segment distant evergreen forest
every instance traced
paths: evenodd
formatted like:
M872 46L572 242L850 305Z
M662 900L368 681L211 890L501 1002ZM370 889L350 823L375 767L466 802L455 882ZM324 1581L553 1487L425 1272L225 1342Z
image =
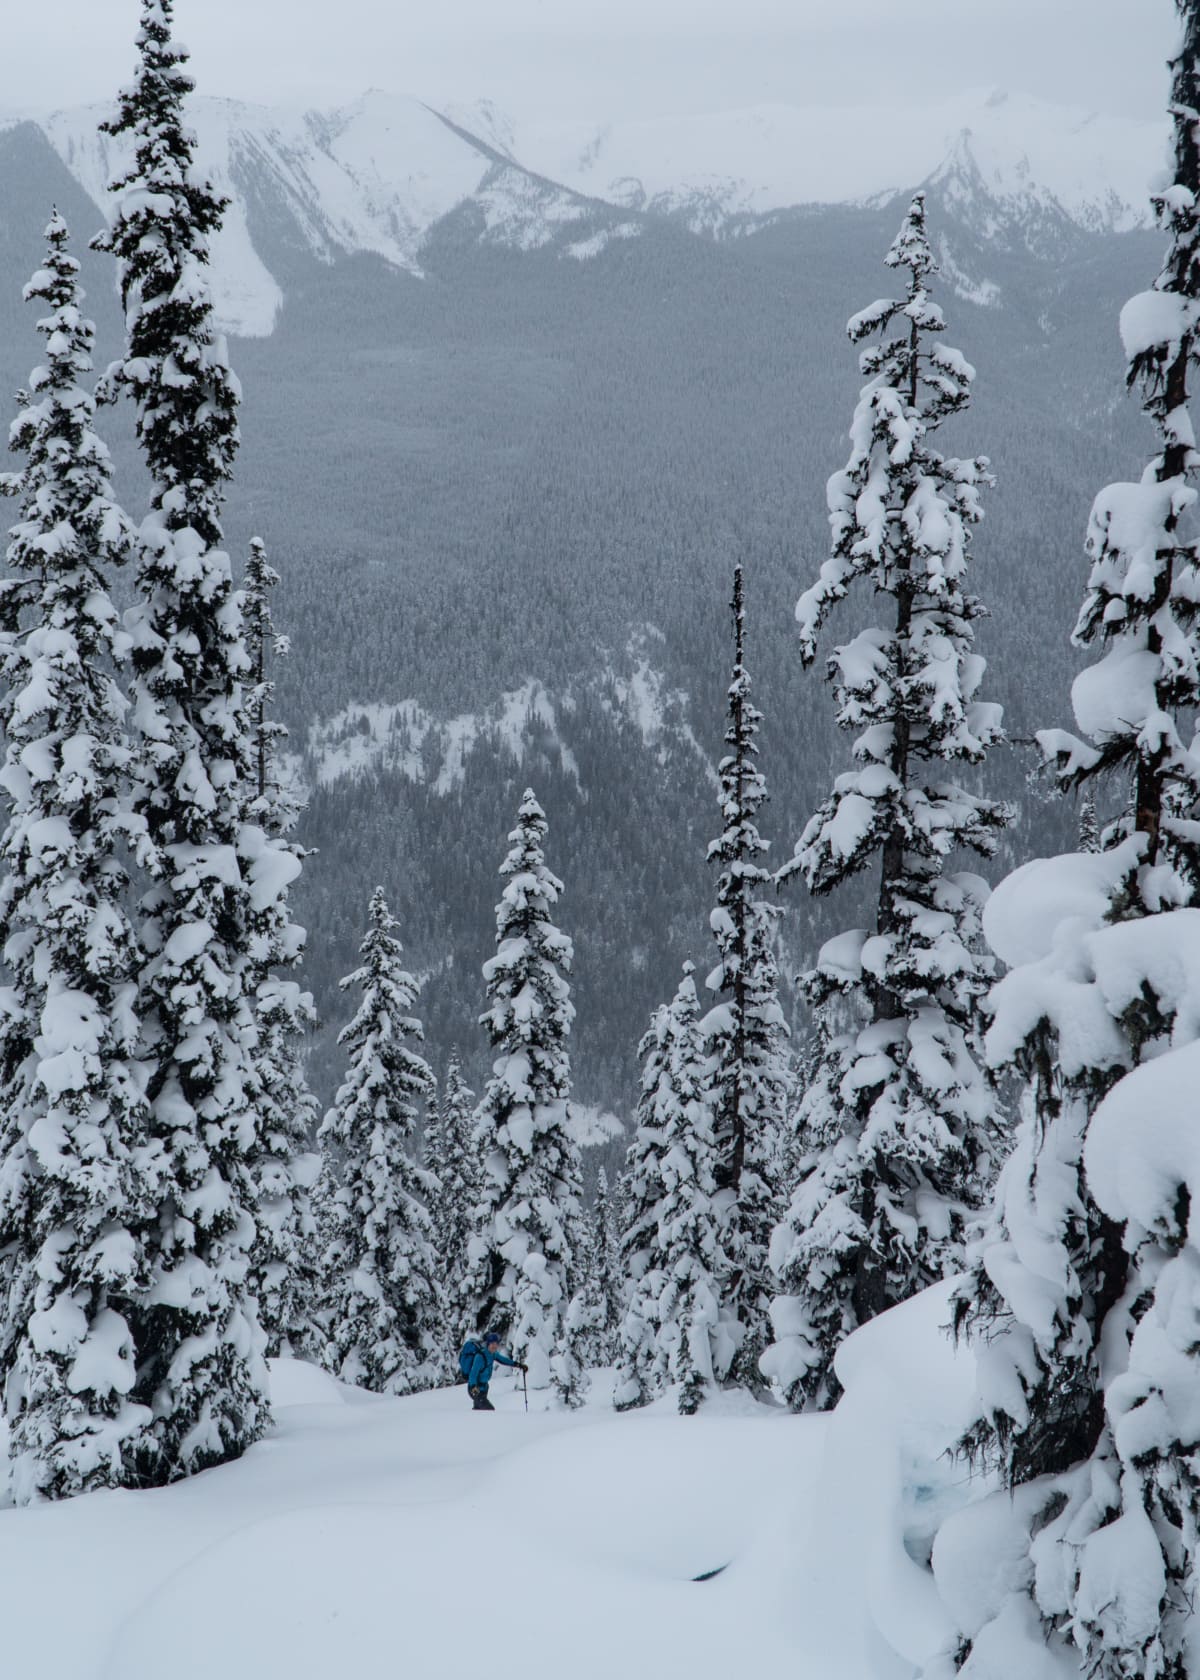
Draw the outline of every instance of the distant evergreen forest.
M782 862L839 758L818 674L801 672L791 613L828 551L824 482L844 458L846 424L860 381L844 319L887 284L879 259L894 234L901 206L794 212L745 237L714 242L664 222L584 263L481 245L470 208L437 227L416 280L366 256L318 264L265 184L249 182L255 240L288 298L273 336L230 347L246 395L242 447L225 523L236 565L257 533L282 577L275 613L293 648L277 670L279 708L301 752L309 724L354 702L415 700L438 717L480 709L533 676L557 694L573 680L627 668L630 630L651 623L666 684L690 694L689 725L716 764L728 671L726 604L734 560L747 567L748 648L771 798L760 824ZM481 743L469 758L464 785L444 798L392 771L314 788L298 837L315 849L294 901L310 935L306 971L322 1017L309 1073L323 1103L337 1080L338 978L351 967L372 888L384 884L413 968L427 977L421 1004L436 1069L457 1041L476 1087L486 1072L479 965L492 949L495 876L521 788L534 784L550 821L546 858L566 884L560 915L576 947L574 1070L579 1095L629 1115L635 1088L634 1048L651 1009L673 992L680 959L691 953L703 978L712 961L704 848L719 826L713 788L685 743L648 752L636 728L581 685L559 728L580 766L579 785L531 727L523 765ZM1072 664L1065 650L1086 568L1082 541L1093 490L1146 455L1146 423L1122 389L1116 313L1161 257L1159 235L1090 236L1063 223L1040 229L1036 253L1002 237L987 241L933 191L929 219L963 270L1000 286L1000 306L982 307L942 287L948 334L979 370L971 414L946 428L944 448L989 455L998 481L975 541L974 583L993 613L978 635L1013 738L1067 719ZM51 197L82 236L100 219L34 129L0 134L0 166L9 214L0 229L0 367L9 390L26 377L34 336L19 294ZM1075 813L1025 785L1028 753L993 753L988 783L1024 811L994 870L1069 838ZM810 961L827 912L795 887L784 895L784 974ZM100 329L99 362L114 351L119 324L107 265L85 256L84 279ZM124 500L138 504L137 472L121 415L106 417Z

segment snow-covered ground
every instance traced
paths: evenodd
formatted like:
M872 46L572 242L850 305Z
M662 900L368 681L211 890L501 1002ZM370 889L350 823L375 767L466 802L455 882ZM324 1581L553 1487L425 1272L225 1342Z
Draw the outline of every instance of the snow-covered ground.
M921 1553L934 1516L962 1498L961 1476L939 1455L961 1423L970 1381L944 1336L946 1291L938 1289L859 1332L842 1354L849 1394L832 1418L804 1418L723 1395L694 1418L678 1418L668 1403L618 1417L598 1373L594 1400L577 1414L524 1406L506 1373L494 1386L495 1416L472 1414L461 1387L390 1401L345 1388L314 1368L283 1360L272 1367L277 1429L240 1461L158 1493L93 1495L58 1505L0 1512L0 1627L5 1673L55 1680L368 1680L474 1680L486 1672L538 1680L730 1676L753 1671L784 1672L798 1680L865 1680L903 1674L947 1633Z

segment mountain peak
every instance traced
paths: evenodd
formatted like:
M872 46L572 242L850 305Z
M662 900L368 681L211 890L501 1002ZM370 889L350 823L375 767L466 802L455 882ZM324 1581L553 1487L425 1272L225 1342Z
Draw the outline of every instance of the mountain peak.
M335 110L279 110L226 99L196 98L189 104L199 167L232 202L214 249L214 290L220 321L243 337L271 333L284 294L253 243L243 185L248 178L296 224L301 242L321 262L364 251L417 275L429 230L461 206L474 204L480 238L582 258L640 232L647 216L676 218L698 234L720 236L797 205L879 202L925 183L936 189L963 229L983 239L1043 247L1073 225L1098 231L1121 230L1149 223L1149 180L1163 152L1164 126L1046 104L996 89L966 93L928 110L774 105L622 123L548 124L502 113L492 102L437 110L414 97L375 87ZM97 131L108 105L56 113L39 123L67 168L100 208L123 161L122 144Z
M1002 200L1031 192L1086 229L1118 231L1150 223L1149 186L1165 146L1165 125L1048 103L994 88L966 92L929 107L769 105L730 111L604 124L555 123L509 118L509 151L522 165L594 197L629 203L630 183L636 183L642 205L687 214L690 206L721 207L726 217L765 214L799 205L844 202L865 203L908 190L949 168L970 171L977 187Z

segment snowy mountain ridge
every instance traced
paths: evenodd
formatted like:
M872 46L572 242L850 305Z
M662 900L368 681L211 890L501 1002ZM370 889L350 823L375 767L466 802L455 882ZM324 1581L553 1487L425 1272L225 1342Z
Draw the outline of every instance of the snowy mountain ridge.
M642 745L661 765L678 750L697 761L708 779L715 783L715 770L688 721L689 696L673 688L647 655L647 644L660 634L646 625L633 635L620 663L612 660L555 694L533 677L480 711L439 719L412 697L393 703L354 703L310 725L303 753L292 756L289 772L299 790L386 771L430 788L438 797L446 797L463 787L470 755L477 747L521 765L534 746L557 760L562 772L582 787L579 762L570 744L570 722L584 693L594 697L603 711L635 728Z
M1164 156L1164 126L994 94L969 94L920 110L776 106L622 124L550 124L508 116L487 102L437 111L418 100L373 90L341 110L300 111L201 97L191 105L199 165L232 202L213 254L221 324L243 337L272 332L285 292L256 239L255 217L265 203L292 222L304 247L321 262L367 252L406 272L420 275L422 249L436 225L463 206L474 207L478 239L524 251L551 247L577 261L595 257L611 240L636 238L648 216L680 220L696 234L742 233L797 206L873 202L927 182L939 182L977 229L1036 227L1049 216L1095 232L1123 231L1148 224L1150 184ZM97 129L110 107L90 106L39 117L0 117L0 129L32 121L98 207L120 160L119 149Z
M432 228L465 203L479 207L481 240L530 251L560 239L567 255L585 260L602 246L590 207L570 191L537 179L461 133L420 102L373 90L345 108L329 112L287 110L201 96L191 105L198 167L231 202L213 248L214 292L221 326L243 337L271 334L285 295L250 231L256 208L266 205L292 222L304 247L323 264L361 253L377 255L399 270L420 275L420 251ZM80 186L99 207L109 202L107 185L122 164L122 146L98 130L111 108L93 105L38 118L0 118L0 129L34 121Z
M512 123L488 103L452 112L455 121L510 156L578 191L646 212L680 215L703 228L733 217L760 217L801 205L866 202L917 187L952 165L966 148L977 168L980 187L1001 201L1052 204L1076 224L1093 231L1120 231L1148 225L1150 181L1166 162L1167 127L1163 121L1141 121L977 89L923 108L777 105L609 125Z

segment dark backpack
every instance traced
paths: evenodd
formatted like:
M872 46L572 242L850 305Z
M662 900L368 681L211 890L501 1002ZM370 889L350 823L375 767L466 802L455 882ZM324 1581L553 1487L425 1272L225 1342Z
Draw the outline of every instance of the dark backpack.
M468 1340L464 1345L458 1357L458 1363L461 1381L469 1381L471 1369L475 1359L482 1351L474 1340Z

